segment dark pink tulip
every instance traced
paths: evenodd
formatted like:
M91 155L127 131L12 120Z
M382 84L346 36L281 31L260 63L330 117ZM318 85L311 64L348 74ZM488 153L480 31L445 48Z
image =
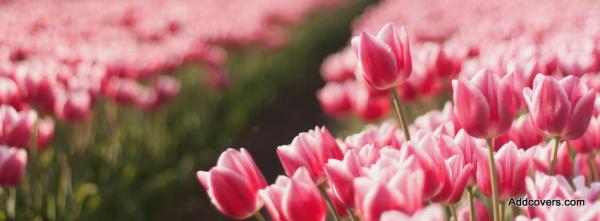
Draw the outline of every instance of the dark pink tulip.
M13 105L17 103L20 98L19 90L16 83L12 80L8 78L2 77L0 77L0 104L4 104Z
M257 192L262 188L267 186L266 180L256 165L250 154L243 147L239 151L229 148L223 152L219 158L216 166L207 171L197 171L197 178L207 191L212 203L225 215L237 219L244 219L249 217L259 210L262 205L262 201L258 197Z
M580 137L576 139L568 141L568 142L577 152L582 153L586 153L594 151L600 148L600 117L596 116L597 117L592 117L588 127L585 133Z
M410 76L412 69L412 63L409 45L408 36L404 28L398 30L391 24L386 24L379 32L376 37L364 32L359 36L352 40L352 45L358 58L358 67L362 72L364 77L370 85L381 90L391 88L398 85Z
M292 144L280 146L277 149L277 154L285 170L286 174L290 175L294 174L297 169L301 167L306 167L309 171L314 181L319 183L323 181L325 175L324 172L324 166L328 161L330 159L342 159L343 155L337 143L328 130L324 127L314 127L316 129L301 133L293 139Z
M22 111L18 113L19 117L13 122L11 126L4 128L5 138L5 144L10 146L25 147L30 146L31 142L31 137L34 131L34 125L37 120L37 114L33 111Z
M353 182L354 178L361 176L363 174L362 171L360 158L356 151L352 149L345 153L344 159L342 161L331 159L325 166L325 172L330 185L333 192L336 197L341 203L347 207L352 208L354 207L354 191Z
M350 97L346 88L346 83L329 82L321 89L317 93L317 97L324 112L331 116L335 117L344 115L352 109Z
M259 195L264 202L272 220L275 221L325 221L327 213L324 201L310 176L311 176L306 168L302 167L295 171L294 175L290 178L283 176L279 176L275 183L259 191Z
M568 140L575 139L583 135L589 124L593 111L595 99L595 94L593 90L588 90L582 83L581 85L578 77L568 76L559 81L550 76L539 74L535 78L533 88L525 88L523 92L530 114L534 122L539 129L549 135L555 137L559 136L564 140Z
M526 151L531 161L531 165L530 166L533 171L539 171L545 173L549 173L549 166L551 158L551 152L553 143L551 141L550 143L538 145L531 148ZM560 145L558 149L555 168L555 174L562 175L566 177L570 177L572 173L572 165L569 153L569 149L567 143L563 141Z
M87 92L81 91L74 92L68 92L67 94L60 98L55 107L55 111L59 119L65 122L77 122L86 120L91 114L91 109L92 101L90 96Z
M539 144L542 142L544 137L534 124L532 119L527 115L523 115L516 119L513 123L511 127L507 133L501 136L494 139L494 145L496 149L497 149L509 141L514 142L519 148L526 149Z
M458 122L463 129L472 136L479 138L495 137L504 133L510 128L515 113L514 98L510 85L512 82L506 77L502 79L487 69L480 70L469 82L463 79L453 80L452 85L453 85L454 111Z
M131 79L123 78L111 78L105 85L103 89L105 95L110 98L121 104L130 105L135 103L137 97L141 92L143 90L141 85L135 81Z
M7 187L14 187L20 184L26 170L27 158L27 153L24 149L14 148L15 147L0 146L0 185Z
M390 211L384 212L381 217L381 221L426 221L424 220L431 221L442 221L446 220L444 210L442 206L435 204L433 204L419 211L412 215L407 214L399 211Z
M476 198L474 199L475 215L476 221L490 221L492 220L489 213L487 208L481 201ZM467 202L458 210L457 214L458 218L458 221L471 221L470 218L470 209Z
M180 82L175 78L170 76L162 75L155 79L152 85L152 88L157 92L158 98L158 102L162 104L168 102L174 98L179 92L181 87Z
M55 124L53 119L49 117L46 117L38 121L37 126L37 149L42 150L46 149L53 139L55 131Z
M523 149L518 149L514 143L510 142L501 147L500 150L494 155L498 179L498 192L500 200L506 200L510 197L516 197L522 195L525 191L525 179L527 175L529 160ZM489 171L487 167L488 163L488 158L484 155L480 155L478 161L477 172L476 177L478 186L481 192L487 196L491 196L491 185Z
M388 115L391 109L391 105L389 101L389 97L385 96L380 96L374 95L370 93L368 88L355 83L356 86L352 87L346 87L346 89L352 91L346 92L349 94L353 111L362 119L367 121L371 121L380 119Z

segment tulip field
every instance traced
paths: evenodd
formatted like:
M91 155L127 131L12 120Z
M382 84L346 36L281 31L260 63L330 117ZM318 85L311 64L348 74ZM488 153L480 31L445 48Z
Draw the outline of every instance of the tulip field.
M570 0L228 0L8 0L0 3L0 220L140 220L415 221L507 221L600 221L600 1Z

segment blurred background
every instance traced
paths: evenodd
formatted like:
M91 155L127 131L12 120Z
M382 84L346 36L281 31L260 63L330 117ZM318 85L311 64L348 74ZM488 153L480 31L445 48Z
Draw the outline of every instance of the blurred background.
M0 143L27 149L27 171L21 183L15 187L5 186L0 197L0 219L29 220L227 220L211 204L195 176L196 170L206 170L214 165L220 152L227 147L247 147L270 183L283 172L274 150L279 145L288 144L294 136L317 125L337 126L321 112L315 93L323 84L318 72L324 57L345 47L350 36L352 20L373 2L364 0L289 1L249 0L195 0L101 1L84 0L79 1L0 1L0 104L17 113L34 113L35 117L28 124L32 129L24 144ZM43 133L41 119L52 123L52 141L40 144Z

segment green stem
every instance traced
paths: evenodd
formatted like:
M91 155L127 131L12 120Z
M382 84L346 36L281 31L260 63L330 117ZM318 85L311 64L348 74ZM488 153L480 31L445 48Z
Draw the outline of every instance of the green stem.
M317 185L320 191L324 198L326 203L329 210L332 215L334 221L339 221L340 219L336 212L333 204L323 184L319 184L321 185Z
M358 221L360 220L356 215L352 209L347 209L348 216L350 221Z
M561 140L557 137L555 137L554 140L554 144L551 151L552 151L551 156L550 166L549 171L549 175L553 175L554 174L556 161L558 149L560 141Z
M15 220L16 200L16 188L14 187L8 189L8 195L6 208L7 210L7 216L9 220Z
M456 208L454 204L450 204L449 207L451 215L451 216L450 220L453 221L451 220L455 221L458 221L457 215Z
M395 88L390 89L390 90L392 94L394 106L395 106L396 113L399 119L400 125L402 127L405 140L408 141L411 139L406 116L400 102L399 97Z
M504 203L502 202L500 202L499 206L498 204L499 210L499 214L498 212L499 218L499 220L502 221L504 220L504 208L505 210Z
M495 163L494 155L493 142L493 138L490 138L486 139L488 146L488 157L491 186L492 196L492 204L493 220L495 221L499 221L499 216L498 205L499 207L498 198L498 192L497 179Z
M258 221L266 221L266 220L262 214L261 215L260 210L259 210L255 212L253 216L254 216L254 218Z
M474 204L474 199L473 190L472 186L468 186L467 189L468 202L470 210L470 221L475 221L476 216L476 212Z
M598 181L600 175L598 171L596 160L595 161L596 157L594 152L591 152L587 154L587 158L590 170L590 183L593 182Z

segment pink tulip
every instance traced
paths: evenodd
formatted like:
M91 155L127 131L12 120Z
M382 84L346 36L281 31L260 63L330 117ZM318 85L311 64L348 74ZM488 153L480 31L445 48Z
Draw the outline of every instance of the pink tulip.
M539 171L545 173L549 173L549 169L551 157L551 152L553 143L549 143L535 146L525 151L531 160L530 168L534 171ZM572 165L568 146L566 142L562 142L557 151L557 155L554 173L562 175L566 177L570 177L572 173Z
M380 96L374 95L370 93L368 88L357 83L351 87L346 87L346 90L352 90L347 92L350 97L351 105L354 112L362 119L367 121L371 121L380 119L388 115L391 109L391 105L389 101L389 97L385 96Z
M335 117L344 115L351 110L351 102L350 97L346 88L348 83L343 83L329 82L321 89L317 93L317 97L319 101L324 112L331 116Z
M390 211L384 212L381 217L381 221L425 221L423 220L432 221L442 221L446 220L445 217L445 213L443 207L437 204L433 204L419 211L411 216L411 215L398 211Z
M37 116L36 112L32 111L22 111L17 115L19 115L17 119L13 119L15 120L10 127L5 127L4 130L5 135L5 139L4 143L10 146L25 147L30 146L31 142L31 136L33 135L34 125L37 120Z
M277 149L277 154L279 157L285 171L289 176L293 175L298 168L302 167L306 167L309 171L313 180L318 183L322 182L325 176L324 171L324 166L328 161L330 159L342 159L343 156L341 151L335 140L330 133L325 127L314 127L316 129L301 133L293 139L292 144L280 146Z
M430 135L426 135L414 146L411 141L402 148L412 148L410 149L423 172L424 172L425 176L423 191L424 195L427 199L440 200L436 198L440 194L445 194L438 197L444 199L450 195L453 191L449 173L444 157L441 152L440 147L440 140Z
M500 200L505 200L509 197L516 197L522 195L525 191L525 179L527 175L529 160L523 149L518 149L514 143L510 142L501 147L500 149L494 156L498 179L498 192ZM476 179L477 179L477 184L482 193L483 193L487 196L491 196L491 184L489 171L487 167L488 163L488 159L486 155L479 154Z
M46 117L38 121L37 136L37 148L40 150L45 150L52 141L55 131L55 124L53 119L49 117Z
M24 175L26 170L27 158L27 152L23 149L16 148L12 147L2 146L0 144L0 185L7 187L14 187L20 184Z
M484 69L480 71L469 81L462 79L452 81L453 88L454 108L455 114L460 125L469 135L480 138L495 137L504 133L510 128L515 112L514 97L511 91L511 77L505 77L502 79L488 70Z
M450 181L446 184L447 188L443 188L442 191L432 198L432 202L438 202L448 204L456 204L460 200L462 196L468 181L474 174L474 164L467 164L465 165L461 155L457 154L449 158L445 162L445 167L444 169L448 170L447 175L447 180Z
M91 108L92 102L91 98L89 94L83 91L79 91L75 92L70 92L66 95L60 98L55 107L55 111L57 114L58 118L65 122L74 122L83 121L89 118L91 114Z
M356 211L360 218L365 221L371 221L380 220L381 215L385 212L391 210L398 210L409 215L413 214L421 208L424 200L422 191L424 175L421 170L410 171L406 170L399 170L387 180L376 180L366 177L361 177L354 180L355 200Z
M259 210L262 206L262 202L258 197L257 192L262 188L266 187L267 183L264 177L256 165L250 154L243 148L239 151L230 148L224 151L219 158L216 166L207 171L197 171L197 178L207 191L212 203L225 215L237 219L244 219L249 217Z
M360 36L356 37L352 40L352 45L358 58L358 66L367 82L375 88L382 90L391 88L398 85L410 76L412 69L412 64L408 36L404 28L398 30L391 24L386 24L379 32L376 37L364 32Z
M158 102L162 104L167 102L171 100L179 93L181 86L179 81L175 78L170 76L162 75L153 80L152 88L157 92L158 98Z
M330 159L326 165L325 163L325 171L327 178L335 196L341 203L347 207L352 208L354 207L354 193L353 180L363 174L362 171L361 164L359 156L355 150L351 149L345 153L344 159L341 161L333 159Z
M354 71L356 64L356 57L351 49L346 49L341 52L329 55L323 62L321 66L320 72L323 79L327 81L342 82L354 78Z
M5 104L14 105L19 101L20 97L20 96L17 84L12 80L8 78L2 77L0 77L0 104Z
M577 152L582 153L586 153L594 151L600 148L600 117L596 116L597 117L592 117L588 127L585 133L580 137L576 139L572 140L568 142Z
M259 195L264 202L272 220L277 221L325 221L327 213L324 201L310 176L309 172L306 168L302 167L297 169L292 177L279 176L275 183L259 191Z
M522 115L517 119L513 122L512 126L507 133L501 136L494 139L494 147L497 149L506 143L510 141L514 142L516 146L523 149L527 149L538 144L542 142L544 137L535 126L532 119L527 115Z
M581 84L578 77L568 76L559 81L550 76L539 74L535 77L533 88L525 88L523 92L530 114L535 124L540 130L553 137L560 137L564 140L568 140L575 139L583 135L589 124L593 111L595 99L595 94L593 90L589 90L582 84Z
M574 176L583 176L585 177L587 181L593 181L594 179L594 175L591 166L595 166L596 168L594 169L600 170L600 155L595 155L595 160L593 157L591 161L591 164L589 158L588 160L589 155L587 154L585 154L579 153L575 155L573 162L573 172Z
M492 220L489 213L487 208L486 207L481 201L476 198L474 200L475 217L477 221L490 221ZM459 221L471 221L470 218L470 209L467 202L458 210L457 214L458 220Z

